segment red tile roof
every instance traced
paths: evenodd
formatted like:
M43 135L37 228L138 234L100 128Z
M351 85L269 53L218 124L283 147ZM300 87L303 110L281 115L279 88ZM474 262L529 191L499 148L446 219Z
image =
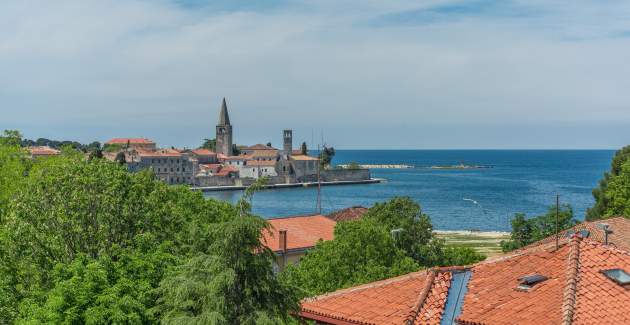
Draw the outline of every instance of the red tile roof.
M317 161L320 159L316 157L312 157L307 155L292 155L290 158L293 160L303 161L307 160L306 161L310 160L311 161Z
M326 216L337 222L341 221L356 220L360 219L369 209L364 207L358 206L354 206L356 207L352 207L336 211Z
M472 272L463 300L463 307L457 319L458 324L478 325L487 324L630 324L630 287L617 284L605 276L601 271L618 268L630 273L630 256L628 252L587 239L575 236L570 241L563 243L557 251L554 244L540 246L538 250L527 250L492 260L461 268ZM300 314L303 318L321 321L330 324L403 324L412 319L414 324L439 324L447 300L455 297L447 297L451 279L448 275L457 268L443 268L414 273L357 287L341 290L330 294L303 300ZM548 278L528 289L519 288L520 277L539 273ZM431 280L432 271L436 276ZM404 318L410 315L414 318Z
M196 149L192 150L192 154L193 153L197 155L201 155L210 156L216 155L216 153L210 150L201 148L202 149Z
M250 160L253 157L250 155L240 155L236 156L229 156L221 157L223 160L238 161Z
M115 138L106 142L106 144L128 144L126 143L135 144L155 144L155 142L145 138Z
M251 154L252 157L262 157L266 158L279 156L278 155L278 150L274 149L270 150L254 150Z
M262 166L271 167L275 167L275 166L277 162L274 160L268 161L270 160L250 160L252 161L247 161L246 167L247 166L257 167Z
M309 216L297 216L281 218L267 219L271 226L271 231L263 230L263 243L268 247L274 251L280 251L279 238L279 230L287 230L287 250L300 249L306 249L314 247L319 240L332 240L334 237L334 228L337 223L321 215L311 215Z
M605 241L605 234L600 224L608 224L609 226L608 244L610 245L626 251L630 251L630 219L621 216L613 217L612 218L581 223L571 228L561 232L559 236L559 241L563 243L569 240L568 232L578 232L581 230L585 230L589 231L588 239L595 240L604 243ZM527 246L521 249L522 250L533 248L543 244L555 243L556 236L554 235Z
M261 144L255 144L255 145L243 148L246 150L273 150L277 151L277 149L272 147Z
M31 155L41 156L52 155L57 155L61 153L61 151L51 148L48 146L34 146L36 147L32 147L28 148L29 151Z
M234 173L238 172L238 169L236 167L230 166L223 166L216 174L215 172L215 176L220 176L224 177L229 175L230 173Z
M371 324L375 325L384 324L414 324L440 324L441 319L451 281L451 273L447 270L434 269L417 272L356 287L340 290L329 294L303 300L300 314L302 317L331 324Z
M142 157L181 157L182 153L179 151L175 149L162 149L154 151L149 151L137 150L138 154Z

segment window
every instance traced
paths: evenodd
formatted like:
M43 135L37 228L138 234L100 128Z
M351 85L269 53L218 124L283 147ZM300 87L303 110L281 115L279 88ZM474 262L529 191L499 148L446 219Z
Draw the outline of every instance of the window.
M170 170L172 172L174 172L174 168L171 167Z
M179 166L177 169L177 172L181 171L180 170Z
M524 276L518 279L519 280L519 284L518 289L525 290L531 289L533 286L548 279L547 277L539 274L532 274L534 275L530 275Z
M159 174L160 171L160 168L158 166L157 170Z
M184 166L182 169L182 172L185 172L186 171Z
M628 285L630 285L630 274L621 269L617 268L618 269L613 269L601 271L604 275L616 283L623 286Z

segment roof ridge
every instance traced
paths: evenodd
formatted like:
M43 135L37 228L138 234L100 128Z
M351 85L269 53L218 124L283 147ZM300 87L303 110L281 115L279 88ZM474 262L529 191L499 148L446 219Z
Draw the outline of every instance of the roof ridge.
M573 236L570 242L567 264L567 276L566 287L564 288L562 304L561 311L562 309L562 324L568 325L572 324L573 316L575 311L577 284L579 276L580 243L582 238L579 236Z
M432 288L437 274L439 270L435 268L431 268L428 272L426 283L417 300L412 307L412 309L406 319L405 324L408 325L412 325L415 320L418 316L421 309Z

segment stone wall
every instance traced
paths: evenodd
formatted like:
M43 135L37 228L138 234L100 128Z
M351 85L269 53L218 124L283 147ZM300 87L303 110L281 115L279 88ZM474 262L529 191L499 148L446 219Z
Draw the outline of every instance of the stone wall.
M321 180L325 182L336 181L353 181L368 180L371 178L370 169L332 169L330 170L325 170L321 171Z
M212 176L199 176L195 178L195 186L201 187L218 186L233 186L237 185L236 182L237 178L226 177Z

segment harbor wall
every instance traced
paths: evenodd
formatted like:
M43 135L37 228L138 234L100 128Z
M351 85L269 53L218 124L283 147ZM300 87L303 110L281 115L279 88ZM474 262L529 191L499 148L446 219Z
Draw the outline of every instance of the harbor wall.
M342 181L356 181L367 180L371 178L370 169L332 169L330 170L325 170L321 172L321 180L325 182Z

